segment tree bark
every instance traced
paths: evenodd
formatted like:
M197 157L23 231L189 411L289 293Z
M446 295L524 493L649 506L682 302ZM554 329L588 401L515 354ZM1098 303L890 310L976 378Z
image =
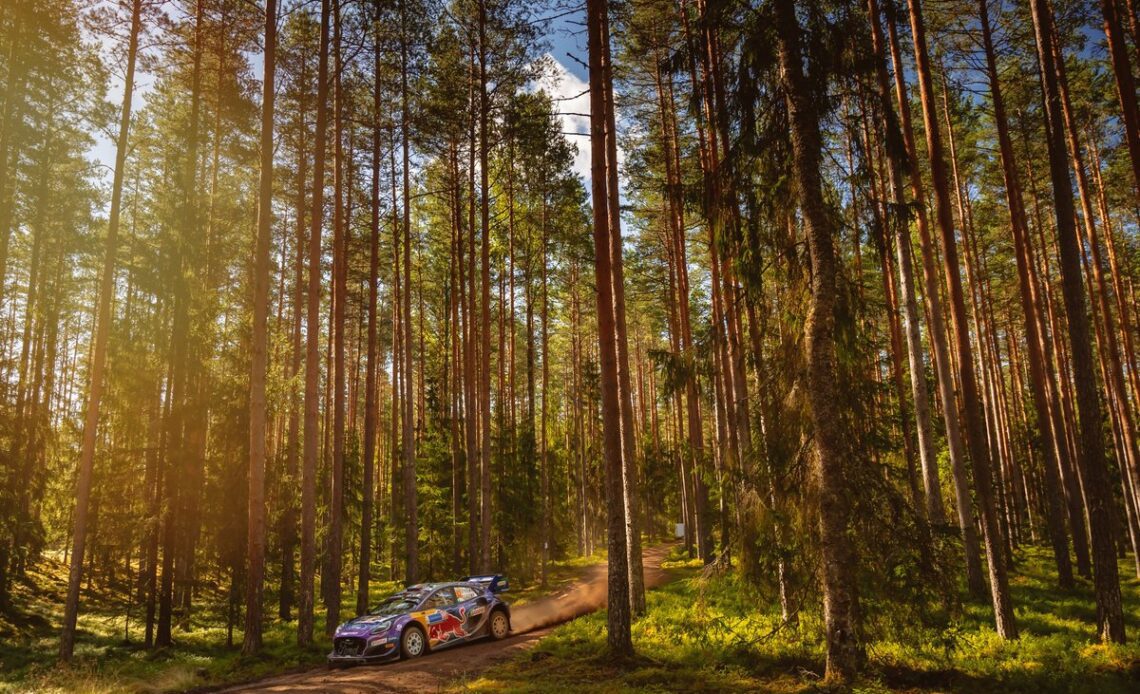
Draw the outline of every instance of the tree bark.
M1091 533L1098 629L1101 640L1124 643L1125 634L1111 514L1111 496L1102 434L1102 418L1093 369L1091 337L1084 287L1082 282L1079 244L1075 227L1075 210L1068 168L1057 66L1051 46L1053 31L1052 10L1047 0L1031 0L1031 5L1046 116L1047 141L1059 247L1063 292L1067 313L1071 361L1077 389L1077 404L1080 420L1080 446L1077 458L1085 491Z
M1040 303L1031 274L1031 257L1029 232L1022 200L1021 189L999 78L986 0L979 0L978 6L995 122L999 143L999 151L1014 244L1030 371L1030 384L1045 457L1043 466L1048 508L1047 523L1056 562L1060 587L1068 589L1074 586L1063 520L1064 514L1063 501L1065 491L1061 488L1059 472L1065 468L1060 461L1067 452L1055 427L1046 392L1046 364L1044 358L1041 319L1037 309Z
M356 614L362 615L368 612L371 574L371 538L373 519L374 469L376 464L377 410L377 343L378 325L379 273L381 132L379 119L382 107L381 52L380 34L381 4L378 0L375 3L373 59L373 116L377 121L373 124L370 192L371 193L367 314L367 351L365 373L365 406L363 436L363 449L362 498L359 563Z
M619 387L619 370L614 305L613 273L611 268L613 244L620 246L620 238L614 242L610 236L621 232L611 227L612 219L609 209L609 169L617 164L611 159L607 139L616 135L608 129L612 120L608 111L612 104L611 81L607 78L609 49L607 0L587 0L591 141L591 173L597 314L601 384L605 484L607 505L608 573L607 648L616 657L632 656L630 601L626 527L625 494L623 481L622 420Z
M256 243L254 263L254 290L250 390L250 444L247 545L249 564L246 579L246 612L242 653L247 656L256 653L262 648L262 596L264 584L266 527L265 487L266 435L266 395L269 285L273 182L273 139L277 21L276 0L266 0L265 9L262 105L260 144L260 169Z
M117 142L111 204L100 284L94 344L91 365L91 374L78 471L75 518L64 619L59 654L62 661L70 661L73 652L88 528L87 523L91 486L110 329L122 196L139 37L141 26L141 0L133 0L127 52L127 63ZM0 149L0 156L7 157L7 151ZM5 193L0 179L0 196Z
M404 407L402 438L406 567L405 580L410 584L418 581L419 573L417 495L416 486L415 417L415 403L413 395L413 342L411 310L411 254L409 125L408 64L408 50L406 4L405 0L400 0L401 104L402 191L403 195L402 206L404 289L403 295Z
M985 423L974 370L974 360L967 321L941 137L935 111L935 99L927 49L922 11L918 0L911 0L909 5L912 33L931 173L943 253L944 271L949 287L951 313L969 452L974 474L974 486L980 509L997 631L1002 638L1017 639L1017 633L1005 564L1000 545L1002 538L993 497L991 454L986 440Z
M298 626L298 645L308 647L313 639L314 581L316 558L316 479L318 462L320 402L319 381L321 368L319 343L320 329L321 269L321 235L323 223L327 116L330 0L322 0L317 97L317 106L309 244L306 332L304 446L302 478L302 514L301 589Z
M897 33L894 0L886 0L888 39L894 71L896 99L904 143L908 158L912 197L916 208L916 226L919 232L926 303L929 309L929 338L933 348L934 364L945 426L953 477L959 527L962 534L968 587L972 596L979 597L985 595L985 581L982 574L980 554L966 469L966 453L954 390L956 381L953 375L941 296L941 276L937 270L933 239L930 235L926 204L927 199L918 161L905 83L905 74Z
M906 203L904 175L910 163L903 160L906 149L896 113L890 102L884 43L877 0L868 0L868 12L871 24L879 106L884 118L884 148L888 164L887 170L892 206L890 223L895 243L895 252L898 260L899 288L903 312L912 397L914 402L919 454L921 465L927 517L933 525L944 525L946 521L940 484L936 450L934 444L930 399L926 381L920 329L920 321L915 289L915 281L908 220L903 213L903 207ZM925 213L920 209L920 224L924 222ZM919 200L920 208L925 202Z
M478 82L479 90L478 113L479 167L480 171L481 255L481 382L479 390L481 427L480 432L480 486L481 490L480 525L480 563L482 571L490 572L492 568L491 545L491 326L490 299L490 225L489 140L490 100L487 69L488 45L486 32L487 20L486 0L478 0Z
M811 302L804 329L807 348L807 397L816 450L816 471L819 487L819 520L822 584L827 647L826 678L845 682L854 676L865 659L859 631L859 609L856 588L857 555L847 537L850 527L851 503L846 486L847 460L851 455L839 410L842 400L835 343L838 262L834 245L836 231L828 215L822 191L820 164L823 149L814 97L804 73L801 46L802 36L793 0L776 0L774 5L781 84L788 109L791 151L791 177L803 220L811 262Z

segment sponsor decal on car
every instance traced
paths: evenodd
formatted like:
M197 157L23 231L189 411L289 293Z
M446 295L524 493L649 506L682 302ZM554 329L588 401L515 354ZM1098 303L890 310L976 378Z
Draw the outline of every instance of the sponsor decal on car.
M468 634L463 628L463 622L462 618L446 612L441 613L442 620L430 624L429 629L429 639L434 643L447 642L457 638L462 638Z

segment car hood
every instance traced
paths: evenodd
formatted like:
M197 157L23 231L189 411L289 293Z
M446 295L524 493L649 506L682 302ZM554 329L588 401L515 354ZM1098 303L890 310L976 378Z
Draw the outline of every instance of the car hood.
M340 625L337 630L337 635L358 634L368 634L378 627L389 625L404 615L364 615L348 621Z

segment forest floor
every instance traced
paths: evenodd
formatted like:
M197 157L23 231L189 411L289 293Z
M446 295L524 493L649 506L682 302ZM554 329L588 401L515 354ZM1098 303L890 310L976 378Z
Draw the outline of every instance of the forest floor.
M229 682L234 691L378 692L634 692L695 691L820 692L824 647L818 605L805 606L796 625L783 625L768 589L756 589L730 574L707 576L675 546L647 550L648 613L632 627L637 658L620 664L605 657L605 568L598 556L555 565L546 591L533 585L512 594L515 634L501 642L481 642L411 661L328 672L323 665L326 648L297 649L293 624L274 621L266 630L266 651L256 658L242 658L237 647L225 647L225 615L195 612L191 631L176 633L177 648L150 653L139 646L138 606L133 607L130 625L123 624L124 596L106 592L89 597L81 621L76 663L63 669L54 662L66 568L48 563L33 570L17 597L23 607L21 619L0 618L0 692L123 692L218 691ZM862 692L1086 692L1090 693L1140 692L1140 589L1131 560L1120 562L1129 646L1101 645L1095 639L1095 612L1090 584L1085 580L1070 594L1055 589L1051 556L1042 548L1021 550L1011 581L1022 639L1005 643L994 634L988 601L965 603L956 620L938 625L916 626L910 612L897 604L864 602L864 613L878 615L869 626L868 668L854 690ZM379 584L375 596L390 592L394 584ZM125 626L132 640L124 642Z
M669 582L648 594L648 614L633 624L633 639L637 656L630 661L617 663L605 656L605 615L600 611L556 627L532 648L470 680L453 682L444 692L770 692L782 694L830 691L821 684L825 654L818 605L803 610L797 626L784 625L770 595L741 582L734 574L709 577L693 572L686 579ZM1075 591L1066 594L1055 587L1052 555L1040 547L1023 549L1011 580L1021 640L1004 642L994 632L989 601L964 603L960 618L940 627L916 627L905 610L869 625L877 634L869 641L866 674L851 688L856 692L1073 693L1106 694L1140 692L1140 585L1131 559L1119 562L1129 644L1124 646L1098 644L1091 584L1083 580ZM694 565L675 552L663 566ZM864 604L864 612L882 614L890 604Z
M320 665L322 674L328 645L321 637L313 648L301 649L296 644L296 623L272 619L266 626L263 652L255 657L241 657L241 621L234 626L233 645L228 645L224 587L207 582L200 586L201 597L187 629L174 629L175 648L148 650L142 646L142 606L129 604L124 581L108 581L109 589L100 581L84 594L77 632L76 654L72 665L60 668L57 657L68 567L51 555L29 569L25 578L15 583L12 602L19 607L14 614L0 613L0 694L55 692L70 694L102 694L112 692L139 694L200 690L291 673L311 672ZM596 572L605 562L604 554L597 554L551 564L545 589L536 582L512 590L512 605L523 607L547 595L560 593ZM400 588L396 582L373 580L372 605ZM351 610L356 594L346 594L342 599L342 611ZM318 605L317 630L323 628L323 612ZM266 607L275 614L273 604Z

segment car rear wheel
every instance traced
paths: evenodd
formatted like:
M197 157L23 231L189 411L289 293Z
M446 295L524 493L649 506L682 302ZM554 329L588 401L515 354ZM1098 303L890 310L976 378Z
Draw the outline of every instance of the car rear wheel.
M509 621L505 613L501 610L495 610L492 614L490 619L489 632L493 640L500 640L506 637L509 632Z
M401 654L404 659L409 659L418 657L423 654L426 649L426 640L423 630L416 626L409 626L404 631L401 637Z

